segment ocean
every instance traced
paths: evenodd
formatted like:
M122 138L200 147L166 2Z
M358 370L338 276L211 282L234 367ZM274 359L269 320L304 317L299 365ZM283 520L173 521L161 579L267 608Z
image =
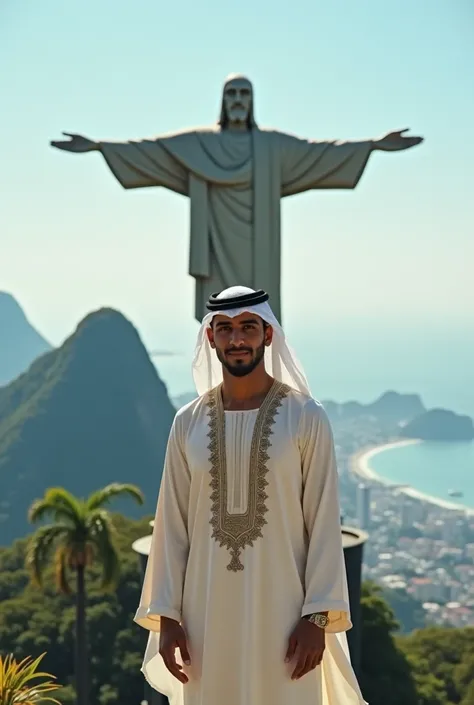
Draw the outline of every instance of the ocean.
M442 500L474 508L474 442L422 442L417 444L405 445L383 448L371 455L367 462L369 468L382 478L394 483L406 484L418 491ZM453 497L449 495L450 491L462 492L463 497Z

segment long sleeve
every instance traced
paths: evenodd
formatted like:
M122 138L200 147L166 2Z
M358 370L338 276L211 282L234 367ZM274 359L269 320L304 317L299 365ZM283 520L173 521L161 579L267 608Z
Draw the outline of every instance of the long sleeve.
M150 553L148 559L140 604L134 619L138 624L151 631L159 631L159 617L164 616L180 621L181 615L184 580L189 550L188 521L188 510L190 483L190 477L184 451L184 437L182 417L178 414L175 418L170 434L155 518Z
M373 149L373 144L370 140L357 142L323 142L306 140L288 134L281 133L280 138L282 181L281 195L286 196L314 189L355 189L363 173L370 155Z
M305 405L299 425L299 439L302 461L303 485L303 513L309 542L305 578L305 599L302 615L318 612L327 611L329 619L328 632L347 631L351 626L346 575L343 553L338 492L338 479L333 438L329 421L323 408L313 400L309 400Z
M124 142L100 142L100 150L108 166L121 185L126 189L130 189L155 186L162 186L183 195L188 195L188 171L165 147L168 138L164 137L153 140L147 140Z

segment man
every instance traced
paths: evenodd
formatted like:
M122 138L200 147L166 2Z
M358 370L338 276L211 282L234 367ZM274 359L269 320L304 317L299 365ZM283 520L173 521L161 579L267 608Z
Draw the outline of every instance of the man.
M236 286L211 297L199 335L193 363L193 373L199 397L178 412L171 430L141 601L135 620L151 632L142 670L152 686L169 697L172 705L358 705L364 703L349 661L345 631L351 627L342 547L335 456L330 426L323 408L311 398L305 376L290 348L263 292Z
M275 315L280 321L280 198L314 189L355 189L373 151L401 151L421 143L422 138L393 131L378 139L355 142L315 141L298 138L277 130L258 129L254 115L255 102L252 83L245 76L233 75L226 80L222 93L220 117L217 125L172 133L155 138L121 143L94 141L80 135L66 134L72 139L50 142L54 147L75 153L100 152L114 175L125 189L160 186L191 198L189 274L196 279L195 316L200 321L205 313L205 304L211 292L221 290L237 280L249 286L261 285L270 294Z

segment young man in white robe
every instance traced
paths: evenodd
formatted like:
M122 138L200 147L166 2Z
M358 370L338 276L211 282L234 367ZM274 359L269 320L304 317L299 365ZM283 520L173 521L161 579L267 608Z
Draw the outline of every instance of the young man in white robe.
M263 291L233 287L210 297L196 346L193 373L199 397L177 413L170 434L142 595L135 621L151 632L142 670L151 686L168 697L171 705L360 705L364 703L350 662L345 631L351 627L341 534L337 473L332 432L323 407L311 397L305 376L289 346Z

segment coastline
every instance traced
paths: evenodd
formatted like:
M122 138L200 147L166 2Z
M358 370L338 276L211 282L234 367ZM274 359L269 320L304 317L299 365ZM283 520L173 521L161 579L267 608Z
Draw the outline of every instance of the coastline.
M349 460L349 468L352 473L369 482L382 484L388 488L395 488L400 485L390 481L377 474L369 465L370 459L375 455L379 453L393 448L422 443L422 440L414 439L406 439L363 448L354 453ZM443 509L453 511L462 512L470 516L474 516L474 508L468 507L464 505L448 501L442 499L417 490L415 488L403 485L399 490L411 498L422 502L431 504Z

